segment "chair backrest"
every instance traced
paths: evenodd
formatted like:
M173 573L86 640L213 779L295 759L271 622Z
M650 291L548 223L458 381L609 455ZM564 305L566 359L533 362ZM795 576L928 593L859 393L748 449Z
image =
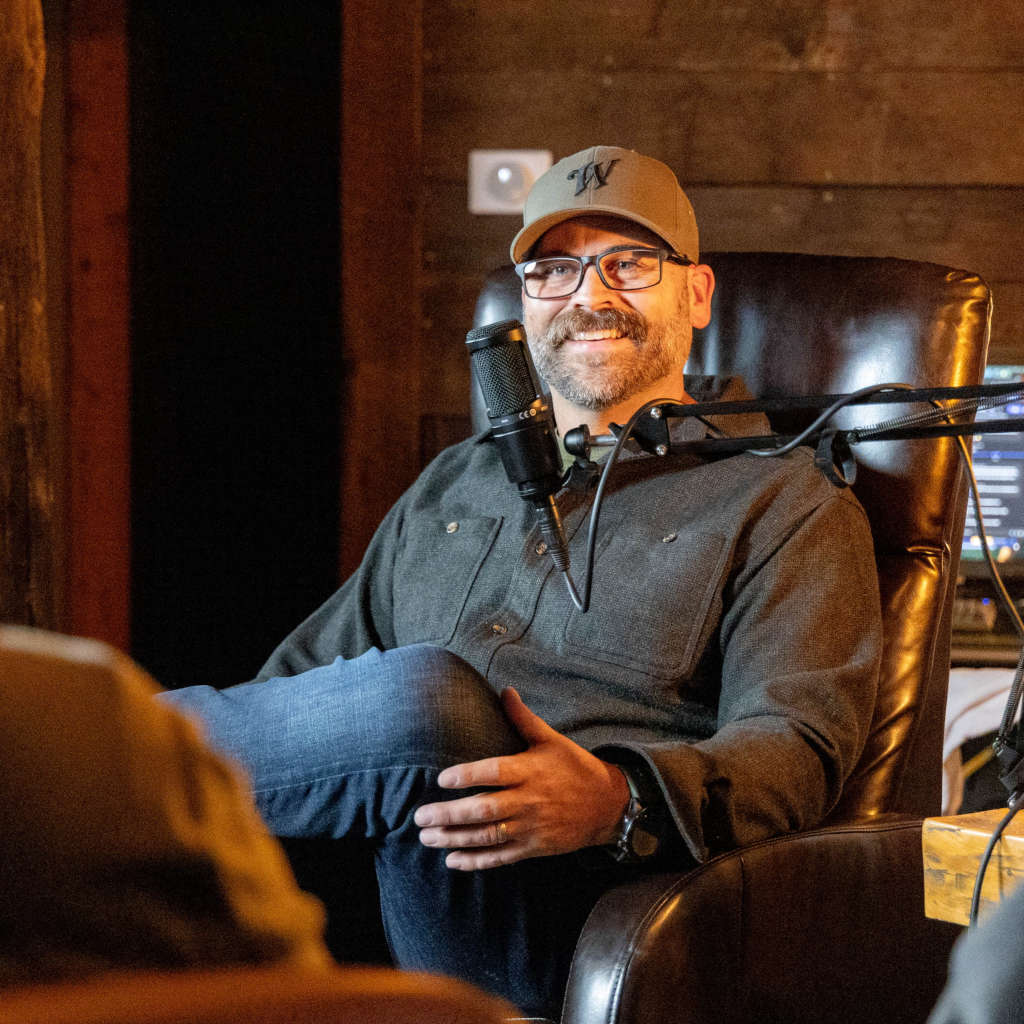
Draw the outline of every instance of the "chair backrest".
M903 259L755 253L704 253L717 278L711 324L696 333L686 372L701 374L740 374L757 397L846 393L872 383L902 382L917 386L959 386L982 382L991 318L991 297L987 286L975 273ZM954 440L870 443L858 446L855 491L871 522L881 587L884 628L883 666L873 725L862 755L830 820L850 820L896 811L924 816L939 812L941 796L941 749L949 665L950 619L966 504L966 480ZM476 306L476 325L521 316L520 284L509 266L490 274ZM841 413L842 426L878 422L904 406L864 406ZM773 428L787 433L809 421L811 413L784 413L771 416ZM487 426L479 393L471 396L474 427Z

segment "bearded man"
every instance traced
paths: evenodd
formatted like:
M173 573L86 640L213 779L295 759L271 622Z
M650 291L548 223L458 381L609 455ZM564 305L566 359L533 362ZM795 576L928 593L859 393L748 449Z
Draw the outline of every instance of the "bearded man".
M373 846L388 941L398 965L456 975L505 997L532 1014L557 1018L575 939L600 892L640 871L691 865L718 851L819 822L836 802L866 737L876 690L880 640L879 603L869 527L855 498L827 481L804 448L779 458L655 456L627 447L606 495L590 611L578 612L552 565L530 507L510 485L488 432L443 451L384 519L355 575L277 649L255 682L219 691L196 685L166 697L203 718L211 741L247 767L260 811L276 835L356 837ZM562 432L581 425L601 434L653 397L683 402L721 393L719 382L683 377L693 328L708 324L714 285L712 268L700 264L696 218L672 171L657 160L617 147L592 147L556 163L532 188L511 252L521 279L528 341ZM572 551L581 552L598 467L577 459L555 497ZM682 420L678 437L765 430L762 419Z

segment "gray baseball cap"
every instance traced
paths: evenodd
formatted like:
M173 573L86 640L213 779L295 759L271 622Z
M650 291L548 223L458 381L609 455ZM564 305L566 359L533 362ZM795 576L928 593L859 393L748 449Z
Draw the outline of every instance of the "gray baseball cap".
M535 182L525 201L523 227L513 239L510 250L513 262L520 262L539 238L550 228L568 219L589 214L611 214L635 221L659 235L674 251L695 263L699 261L699 237L694 211L672 170L662 162L627 149L611 146L594 146L558 161Z

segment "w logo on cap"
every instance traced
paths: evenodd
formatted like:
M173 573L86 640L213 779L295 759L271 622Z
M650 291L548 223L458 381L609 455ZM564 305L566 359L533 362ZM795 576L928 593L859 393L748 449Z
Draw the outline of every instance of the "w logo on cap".
M567 180L576 180L576 186L575 195L580 195L587 187L592 185L596 189L606 185L608 176L615 164L619 162L618 157L602 163L588 162L581 167L573 170L567 176Z

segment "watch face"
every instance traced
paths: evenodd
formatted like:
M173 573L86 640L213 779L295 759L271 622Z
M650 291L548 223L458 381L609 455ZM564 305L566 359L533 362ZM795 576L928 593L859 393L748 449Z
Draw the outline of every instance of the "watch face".
M630 861L644 859L653 855L659 849L660 839L656 826L650 819L648 810L635 797L631 799L624 817L623 830L618 843L619 852L618 859Z
M649 857L657 851L659 844L659 837L645 828L642 820L637 822L632 831L630 837L632 849L635 855L642 858Z

